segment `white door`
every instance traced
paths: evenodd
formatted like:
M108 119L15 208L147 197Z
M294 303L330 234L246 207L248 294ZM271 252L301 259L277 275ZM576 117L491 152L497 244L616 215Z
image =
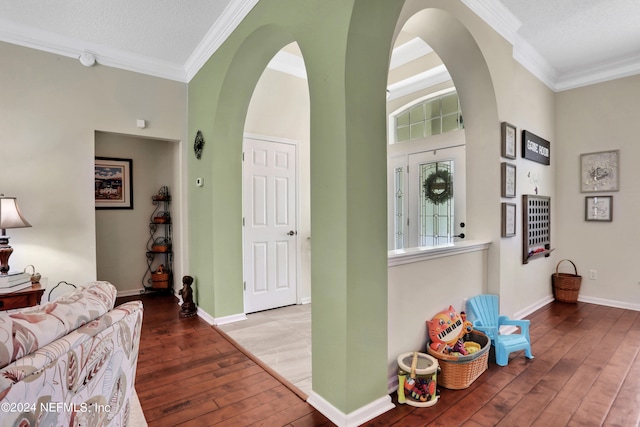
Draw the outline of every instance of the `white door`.
M412 154L408 156L409 173L407 194L409 195L408 200L408 242L408 247L425 246L433 246L453 242L455 237L465 232L464 227L460 225L465 222L466 209L465 204L466 195L465 184L465 146L454 147ZM452 187L445 185L445 180L451 180ZM430 197L427 196L427 186L430 191Z
M246 313L295 304L297 297L297 219L296 144L276 142L245 138L244 143L243 182L244 238L244 278L245 282L244 303Z

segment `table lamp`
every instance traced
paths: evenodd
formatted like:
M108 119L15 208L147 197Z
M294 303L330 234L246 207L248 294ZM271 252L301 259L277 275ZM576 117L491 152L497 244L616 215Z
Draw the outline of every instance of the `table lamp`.
M8 260L13 251L12 247L9 244L9 238L6 234L6 229L17 228L31 227L31 226L22 215L16 201L16 197L5 197L4 195L0 195L0 227L1 231L0 240L0 275L8 275L9 269Z

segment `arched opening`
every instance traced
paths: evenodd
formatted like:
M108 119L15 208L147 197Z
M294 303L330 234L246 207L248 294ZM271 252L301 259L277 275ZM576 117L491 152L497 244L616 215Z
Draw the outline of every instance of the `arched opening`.
M456 88L464 121L464 129L449 133L463 135L461 142L465 146L466 225L463 231L466 235L465 244L480 240L491 241L499 237L499 146L499 123L496 96L487 63L472 34L454 14L446 10L425 8L422 2L407 1L397 24L397 42L415 38L428 44L437 55L450 75L450 83L439 83ZM389 352L388 357L389 379L392 384L397 354L404 348L421 348L425 342L424 319L450 305L463 308L465 298L485 292L499 280L499 247L491 244L486 251L431 258L420 258L401 265L390 263L388 279ZM416 314L406 310L406 295L414 300L427 301ZM447 87L434 86L433 91L440 91Z
M311 391L311 286L310 176L309 94L304 61L298 45L294 42L282 48L269 63L255 86L248 108L245 123L243 147L243 219L244 309L249 321L244 324L220 326L236 341L306 394Z
M388 125L388 249L392 250L448 244L464 238L466 190L465 143L463 116L457 92L447 68L433 49L420 37L406 31L401 31L396 39L390 63L387 103Z

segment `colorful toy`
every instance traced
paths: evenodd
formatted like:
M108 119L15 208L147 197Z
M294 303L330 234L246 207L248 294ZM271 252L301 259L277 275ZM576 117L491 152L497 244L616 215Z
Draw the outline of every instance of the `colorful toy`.
M426 322L430 339L430 346L432 350L443 353L450 353L455 352L464 355L469 355L462 340L463 336L471 331L473 325L466 320L466 315L463 311L460 316L451 305L447 310L437 313L431 320Z
M440 393L437 389L437 374L439 370L438 361L431 356L423 353L414 352L402 354L398 358L398 403L421 407L433 406L439 398Z

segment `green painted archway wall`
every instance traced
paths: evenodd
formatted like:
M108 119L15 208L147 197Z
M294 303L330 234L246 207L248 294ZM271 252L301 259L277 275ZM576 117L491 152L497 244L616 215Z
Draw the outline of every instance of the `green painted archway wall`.
M286 44L296 41L301 49L307 69L311 108L311 233L313 237L312 275L313 391L346 414L386 395L387 303L386 193L386 150L385 100L388 63L393 33L402 3L379 0L334 0L312 1L260 1L241 24L189 83L189 134L192 139L199 128L203 132L206 142L201 160L189 159L189 183L202 176L206 185L198 188L189 185L190 270L199 283L198 303L215 318L243 312L242 280L241 169L242 132L251 94L268 61Z
M408 0L409 10L402 13L404 1L367 0L261 0L189 83L189 136L192 141L197 130L202 130L206 141L202 158L198 160L189 152L188 172L189 271L197 280L198 304L215 318L243 313L242 240L242 142L245 117L254 87L271 58L286 44L296 41L301 49L307 70L311 107L311 233L313 237L312 278L313 391L343 413L348 414L387 395L387 333L386 160L386 89L389 57L395 34L410 16L434 3L445 10L451 2ZM465 73L479 74L468 87L467 99L492 91L490 76L478 47L460 22L445 13L442 17L452 28L441 28L471 54L471 66L451 55L459 71L450 70L456 79L466 80ZM466 119L468 136L473 135L477 146L472 164L499 165L499 153L486 152L484 146L499 138L494 98L489 108L481 107L477 117ZM478 191L470 203L480 210L478 229L490 224L495 212L486 212L488 188L472 182L471 188ZM499 176L492 172L487 179L492 187L499 184ZM192 185L196 177L204 178L204 187Z

